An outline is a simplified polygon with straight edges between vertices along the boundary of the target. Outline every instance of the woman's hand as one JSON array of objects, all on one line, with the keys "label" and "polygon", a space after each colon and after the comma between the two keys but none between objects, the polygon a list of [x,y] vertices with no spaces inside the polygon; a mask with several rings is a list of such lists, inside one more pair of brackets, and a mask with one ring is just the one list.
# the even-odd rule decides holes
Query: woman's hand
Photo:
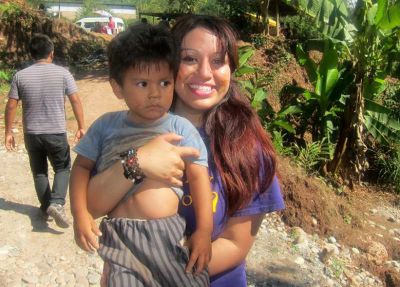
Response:
[{"label": "woman's hand", "polygon": [[158,136],[143,146],[139,148],[137,153],[139,165],[146,176],[154,180],[160,181],[173,186],[179,187],[183,185],[182,180],[183,172],[185,167],[184,160],[187,157],[198,157],[199,153],[197,149],[191,147],[177,146],[173,145],[182,140],[182,136],[177,135],[173,133],[169,133]]},{"label": "woman's hand", "polygon": [[[181,141],[181,136],[171,133],[158,136],[138,149],[137,153],[139,165],[147,177],[151,179],[163,182],[171,186],[182,186],[182,176],[185,165],[183,159],[186,157],[199,157],[199,152],[195,149],[190,147],[176,146],[172,144]],[[116,162],[114,165],[91,178],[88,187],[88,208],[93,217],[96,218],[105,215],[115,208],[132,186],[132,182],[124,177],[124,172],[120,162]]]}]

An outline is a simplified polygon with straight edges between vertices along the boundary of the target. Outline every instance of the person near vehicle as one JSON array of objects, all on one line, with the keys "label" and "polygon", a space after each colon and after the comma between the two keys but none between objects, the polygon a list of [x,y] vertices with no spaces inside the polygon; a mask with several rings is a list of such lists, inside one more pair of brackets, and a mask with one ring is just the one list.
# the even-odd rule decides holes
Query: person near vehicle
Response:
[{"label": "person near vehicle", "polygon": [[[214,225],[212,239],[212,257],[208,266],[210,274],[211,287],[229,286],[246,287],[245,259],[254,241],[265,214],[285,208],[279,183],[275,175],[276,159],[272,145],[256,113],[252,108],[247,98],[232,76],[238,65],[237,42],[236,33],[228,22],[218,17],[189,15],[178,20],[171,31],[180,45],[180,63],[175,83],[176,96],[173,111],[177,114],[186,118],[198,127],[209,151],[209,168],[213,199]],[[159,136],[138,149],[137,154],[138,162],[144,174],[148,177],[178,186],[184,185],[185,194],[181,200],[180,212],[187,220],[187,232],[189,237],[196,225],[192,200],[185,180],[181,178],[184,165],[183,157],[196,154],[195,150],[173,145],[182,138],[173,134]],[[118,211],[123,205],[119,201],[133,185],[124,178],[121,166],[117,164],[91,178],[88,191],[89,210],[94,217],[99,217],[111,210]],[[108,277],[109,265],[105,263],[101,284],[105,287]]]},{"label": "person near vehicle", "polygon": [[114,21],[112,16],[109,16],[108,28],[110,29],[111,33],[111,34],[115,34],[116,32],[116,26],[115,21]]},{"label": "person near vehicle", "polygon": [[[31,170],[33,175],[35,189],[40,203],[40,210],[46,219],[49,215],[54,218],[57,225],[65,229],[70,225],[64,210],[65,200],[68,187],[71,161],[70,156],[70,150],[67,138],[65,112],[65,95],[69,97],[78,126],[74,139],[79,140],[84,134],[84,119],[82,107],[77,91],[77,86],[71,73],[64,68],[52,63],[54,56],[54,45],[48,36],[43,34],[35,34],[32,38],[29,45],[30,53],[35,62],[30,66],[16,73],[12,82],[5,111],[5,143],[6,149],[10,151],[15,149],[15,142],[12,129],[18,103],[22,101],[22,111],[25,146],[29,156]],[[52,187],[50,187],[48,176],[48,165],[47,160],[49,160],[55,173]]]},{"label": "person near vehicle", "polygon": [[[172,103],[177,62],[177,52],[175,42],[168,30],[164,28],[147,24],[137,24],[116,36],[111,42],[108,48],[108,55],[111,86],[115,95],[126,102],[129,110],[109,113],[102,116],[91,126],[83,139],[74,149],[78,154],[72,169],[70,189],[71,209],[74,219],[74,228],[76,241],[80,247],[87,251],[94,250],[98,243],[90,241],[99,231],[94,227],[93,219],[87,209],[87,188],[92,171],[101,172],[116,161],[123,167],[126,178],[136,183],[117,211],[109,211],[108,217],[101,222],[100,256],[111,265],[108,286],[209,286],[208,273],[204,270],[211,256],[212,212],[211,208],[212,196],[208,178],[207,150],[198,131],[188,120],[168,112]],[[183,195],[183,190],[160,182],[144,178],[137,163],[136,149],[157,135],[171,132],[183,135],[181,145],[194,147],[200,151],[200,158],[186,158],[185,169],[196,211],[197,225],[188,244],[190,252],[181,244],[184,239],[185,221],[177,212],[180,199]],[[196,276],[187,271],[195,262]]]}]

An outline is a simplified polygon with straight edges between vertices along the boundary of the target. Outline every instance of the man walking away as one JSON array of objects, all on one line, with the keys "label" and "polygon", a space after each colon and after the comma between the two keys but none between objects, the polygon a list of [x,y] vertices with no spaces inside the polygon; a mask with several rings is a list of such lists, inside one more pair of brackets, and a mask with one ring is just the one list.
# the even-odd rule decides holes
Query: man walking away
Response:
[{"label": "man walking away", "polygon": [[[12,130],[12,125],[14,121],[18,102],[22,100],[24,139],[26,149],[28,153],[36,191],[40,204],[41,213],[46,220],[51,216],[59,227],[66,228],[70,225],[64,210],[65,201],[69,180],[71,162],[69,145],[67,140],[65,112],[65,95],[69,97],[78,126],[75,139],[79,140],[85,132],[82,106],[77,93],[77,87],[72,75],[65,69],[52,63],[54,55],[54,45],[48,36],[41,34],[35,34],[31,40],[29,48],[31,56],[36,61],[32,65],[16,73],[13,79],[5,111],[5,144],[7,151],[15,150],[15,142]],[[49,160],[55,173],[52,189],[48,179],[48,167],[47,160]]]}]

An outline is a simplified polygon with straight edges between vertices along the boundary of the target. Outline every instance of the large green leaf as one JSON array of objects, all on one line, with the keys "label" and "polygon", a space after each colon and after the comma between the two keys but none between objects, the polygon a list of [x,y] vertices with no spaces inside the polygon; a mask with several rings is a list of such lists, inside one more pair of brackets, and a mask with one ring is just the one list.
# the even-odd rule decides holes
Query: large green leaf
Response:
[{"label": "large green leaf", "polygon": [[293,114],[301,113],[302,111],[300,107],[296,105],[292,105],[285,108],[278,113],[278,117],[280,117]]},{"label": "large green leaf", "polygon": [[267,92],[266,94],[265,90],[260,88],[259,90],[258,88],[253,98],[251,103],[254,108],[257,109],[261,107],[261,105],[262,101],[266,98]]},{"label": "large green leaf", "polygon": [[339,76],[338,65],[338,55],[335,49],[329,49],[325,51],[325,52],[320,65],[319,68],[319,73],[323,78],[324,82],[323,84],[324,88],[325,89],[321,90],[321,94],[325,100],[330,91],[332,90],[338,80]]},{"label": "large green leaf", "polygon": [[389,115],[392,111],[388,108],[374,101],[369,99],[365,99],[365,110],[368,111],[376,113],[385,114]]},{"label": "large green leaf", "polygon": [[390,144],[390,142],[400,140],[400,121],[390,117],[392,111],[386,107],[376,102],[366,99],[365,102],[365,109],[366,111],[364,116],[365,120],[365,124],[367,129],[374,137],[378,141],[384,144]]},{"label": "large green leaf", "polygon": [[382,78],[377,77],[373,79],[364,83],[363,94],[366,99],[370,99],[370,100],[374,99],[377,95],[381,94],[386,88],[386,81]]},{"label": "large green leaf", "polygon": [[249,59],[253,56],[255,52],[253,48],[250,46],[244,46],[240,48],[239,49],[239,56],[240,54],[239,61],[239,68],[243,66],[244,64],[248,62]]},{"label": "large green leaf", "polygon": [[242,66],[238,69],[236,70],[235,75],[238,77],[248,74],[252,74],[256,72],[257,70],[257,69],[251,66],[245,65]]},{"label": "large green leaf", "polygon": [[396,27],[400,26],[400,1],[397,1],[396,3],[388,8],[387,13],[383,16],[378,24],[381,29],[388,30],[392,29]]},{"label": "large green leaf", "polygon": [[388,0],[378,0],[377,5],[378,8],[377,9],[374,21],[374,24],[378,24],[384,16],[386,14],[388,5]]},{"label": "large green leaf", "polygon": [[306,71],[311,82],[315,84],[315,83],[317,79],[317,72],[316,65],[311,60],[308,55],[303,49],[301,46],[302,45],[297,45],[296,48],[296,54],[298,58],[299,64],[305,67]]},{"label": "large green leaf", "polygon": [[280,127],[286,130],[291,133],[294,133],[295,131],[295,130],[289,122],[285,120],[275,120],[274,122],[273,120],[273,125],[279,126]]},{"label": "large green leaf", "polygon": [[400,122],[391,122],[386,120],[388,119],[381,114],[375,113],[367,112],[364,116],[365,121],[365,125],[369,133],[379,142],[383,144],[389,145],[391,142],[400,140],[400,134],[399,129],[394,129],[391,127],[400,125]]}]

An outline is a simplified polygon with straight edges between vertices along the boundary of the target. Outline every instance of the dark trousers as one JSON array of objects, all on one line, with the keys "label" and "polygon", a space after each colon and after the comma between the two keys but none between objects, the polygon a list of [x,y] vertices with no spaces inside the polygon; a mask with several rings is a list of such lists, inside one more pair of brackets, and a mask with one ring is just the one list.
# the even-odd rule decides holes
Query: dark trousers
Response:
[{"label": "dark trousers", "polygon": [[[31,170],[33,175],[34,183],[37,195],[41,205],[40,208],[45,211],[50,204],[50,203],[65,204],[65,199],[68,187],[71,163],[70,154],[70,150],[66,134],[42,134],[38,135],[32,134],[24,134],[25,146],[29,156]],[[51,190],[48,175],[48,159],[55,173],[52,190]]]}]

